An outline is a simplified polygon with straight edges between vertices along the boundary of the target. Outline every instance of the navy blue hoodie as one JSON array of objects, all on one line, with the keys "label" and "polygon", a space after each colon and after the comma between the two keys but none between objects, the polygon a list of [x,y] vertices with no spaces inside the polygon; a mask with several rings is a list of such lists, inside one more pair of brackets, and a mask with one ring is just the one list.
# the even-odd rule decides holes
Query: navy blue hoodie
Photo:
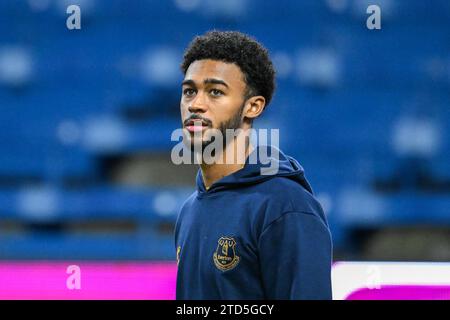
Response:
[{"label": "navy blue hoodie", "polygon": [[[331,278],[332,248],[331,237],[325,215],[319,202],[314,198],[312,190],[304,175],[304,170],[296,160],[279,152],[278,162],[279,170],[275,175],[261,175],[262,161],[258,158],[257,164],[250,164],[248,158],[244,168],[215,182],[207,191],[204,185],[200,169],[197,175],[197,189],[185,202],[178,217],[175,229],[175,241],[178,265],[176,299],[331,299]],[[259,152],[259,147],[252,152]]]}]

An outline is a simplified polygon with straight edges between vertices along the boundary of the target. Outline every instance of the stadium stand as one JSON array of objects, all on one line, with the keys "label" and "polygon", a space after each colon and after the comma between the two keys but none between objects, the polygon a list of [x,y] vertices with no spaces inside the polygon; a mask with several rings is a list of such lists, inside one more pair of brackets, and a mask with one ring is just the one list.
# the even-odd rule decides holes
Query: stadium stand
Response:
[{"label": "stadium stand", "polygon": [[382,30],[370,31],[365,27],[367,1],[348,0],[286,1],[214,1],[210,0],[174,1],[70,1],[82,8],[82,30],[69,31],[65,26],[67,1],[5,0],[0,2],[0,214],[0,259],[93,259],[170,260],[175,258],[172,231],[178,209],[195,186],[165,180],[132,187],[113,181],[108,159],[127,159],[137,154],[162,155],[170,163],[170,151],[174,144],[169,134],[180,125],[179,102],[181,73],[179,67],[183,51],[193,36],[214,28],[249,32],[269,48],[278,70],[278,87],[274,100],[256,126],[280,129],[281,148],[301,162],[329,218],[337,254],[358,254],[355,235],[361,230],[375,230],[393,226],[450,226],[450,1],[434,0],[432,6],[420,0],[400,1],[371,1],[384,9]]}]

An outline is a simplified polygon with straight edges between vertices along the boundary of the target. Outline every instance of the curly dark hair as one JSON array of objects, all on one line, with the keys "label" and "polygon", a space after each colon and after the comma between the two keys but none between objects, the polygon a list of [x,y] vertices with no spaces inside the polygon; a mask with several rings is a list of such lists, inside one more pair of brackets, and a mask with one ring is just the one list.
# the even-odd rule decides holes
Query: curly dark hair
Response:
[{"label": "curly dark hair", "polygon": [[252,37],[236,31],[222,31],[212,30],[203,35],[195,37],[185,51],[181,68],[184,75],[191,64],[197,60],[208,59],[217,60],[229,63],[234,63],[239,67],[243,74],[247,85],[247,89],[245,93],[245,100],[256,95],[260,95],[264,97],[266,101],[266,107],[269,103],[275,89],[275,71],[267,50],[258,42]]}]

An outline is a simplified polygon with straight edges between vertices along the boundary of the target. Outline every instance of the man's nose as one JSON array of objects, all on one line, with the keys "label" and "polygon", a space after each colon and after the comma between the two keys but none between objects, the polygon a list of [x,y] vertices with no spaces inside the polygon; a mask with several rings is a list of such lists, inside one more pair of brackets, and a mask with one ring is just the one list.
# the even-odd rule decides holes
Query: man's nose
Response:
[{"label": "man's nose", "polygon": [[199,113],[197,112],[205,113],[208,108],[205,99],[204,94],[203,94],[200,92],[198,92],[194,99],[191,102],[191,103],[188,108],[189,112],[194,113]]}]

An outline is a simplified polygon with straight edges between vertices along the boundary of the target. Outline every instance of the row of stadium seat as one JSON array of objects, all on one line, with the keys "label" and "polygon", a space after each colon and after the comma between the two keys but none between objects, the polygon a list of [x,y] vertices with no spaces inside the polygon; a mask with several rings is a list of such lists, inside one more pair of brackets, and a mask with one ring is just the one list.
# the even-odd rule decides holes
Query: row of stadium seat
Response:
[{"label": "row of stadium seat", "polygon": [[[120,154],[125,156],[145,152],[169,154],[176,142],[170,141],[170,132],[180,126],[179,101],[181,75],[179,67],[183,51],[193,36],[214,28],[240,30],[253,35],[269,48],[278,72],[278,88],[273,101],[256,126],[280,129],[281,148],[300,161],[329,217],[336,249],[345,246],[353,229],[425,223],[448,226],[448,183],[450,176],[450,95],[449,0],[436,0],[431,4],[418,0],[400,2],[385,0],[262,1],[252,0],[131,1],[124,6],[123,1],[76,1],[82,8],[82,30],[67,31],[65,8],[74,1],[0,1],[0,228],[0,259],[174,259],[172,229],[179,206],[193,188],[143,188],[113,187],[101,174],[99,158]],[[382,7],[382,31],[368,31],[365,24],[367,5],[375,3]],[[80,232],[73,224],[130,224],[118,233]],[[90,179],[89,186],[68,189],[63,182],[69,178]],[[417,183],[424,175],[431,190]],[[15,232],[8,223],[18,223],[21,227]]]}]

